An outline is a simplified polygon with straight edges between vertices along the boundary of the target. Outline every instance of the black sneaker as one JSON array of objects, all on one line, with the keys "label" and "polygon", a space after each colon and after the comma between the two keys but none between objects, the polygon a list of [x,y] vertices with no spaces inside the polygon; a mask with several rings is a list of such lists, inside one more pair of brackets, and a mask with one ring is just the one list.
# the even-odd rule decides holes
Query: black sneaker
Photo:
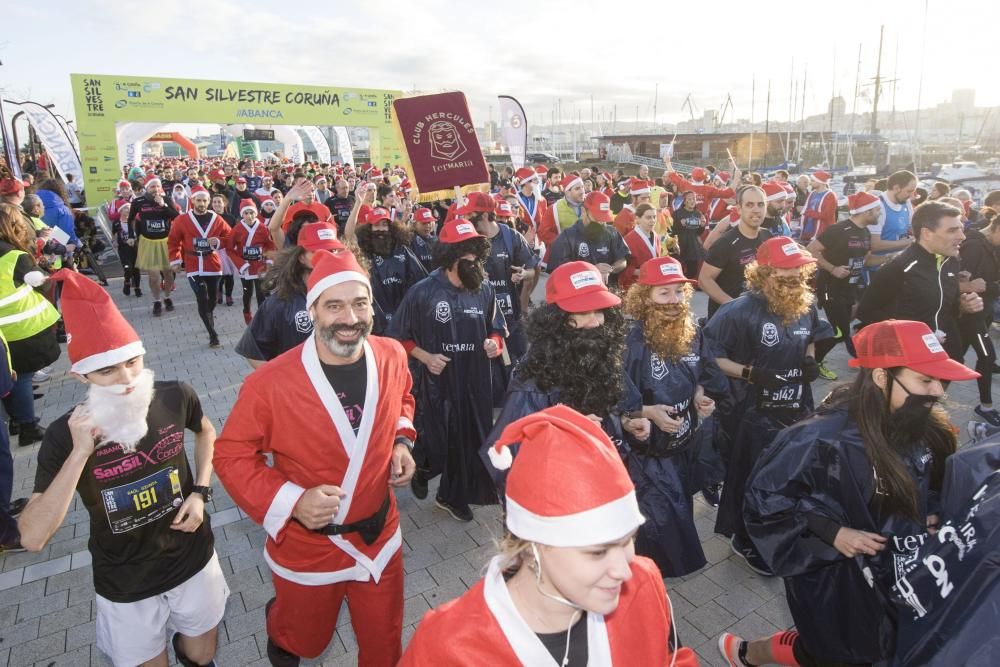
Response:
[{"label": "black sneaker", "polygon": [[775,576],[773,572],[768,566],[761,556],[757,552],[755,548],[749,545],[743,545],[735,534],[730,541],[730,545],[733,552],[742,558],[746,565],[753,571],[761,576],[770,577]]},{"label": "black sneaker", "polygon": [[469,522],[473,521],[474,517],[472,510],[468,505],[454,506],[445,502],[439,498],[436,498],[436,506],[444,510],[457,520],[464,522]]},{"label": "black sneaker", "polygon": [[411,491],[416,498],[421,500],[426,499],[428,492],[428,484],[427,480],[419,468],[417,469],[410,482]]},{"label": "black sneaker", "polygon": [[170,312],[174,311],[174,305],[171,299],[169,298],[165,298],[164,303],[166,311]]},{"label": "black sneaker", "polygon": [[13,517],[17,516],[21,513],[28,503],[28,498],[19,498],[11,501],[9,508],[9,514]]},{"label": "black sneaker", "polygon": [[268,637],[266,653],[273,667],[298,667],[300,663],[300,658],[274,643],[272,639]]},{"label": "black sneaker", "polygon": [[131,285],[130,283],[126,281],[123,286],[123,294],[128,297],[131,293]]},{"label": "black sneaker", "polygon": [[993,408],[988,409],[978,405],[974,410],[975,414],[983,421],[988,424],[995,427],[1000,427],[1000,412]]},{"label": "black sneaker", "polygon": [[153,306],[153,316],[160,316],[162,312],[162,305],[160,301],[154,301]]},{"label": "black sneaker", "polygon": [[704,487],[701,491],[703,499],[710,505],[715,508],[719,507],[722,484],[715,484]]},{"label": "black sneaker", "polygon": [[142,297],[143,295],[141,288],[142,287],[136,286],[135,291],[135,296],[138,298]]},{"label": "black sneaker", "polygon": [[18,444],[23,447],[31,445],[42,440],[46,429],[40,427],[36,421],[28,424],[19,424]]},{"label": "black sneaker", "polygon": [[218,338],[212,337],[214,338],[211,338],[209,343],[209,347],[214,349],[222,347],[221,346],[221,344]]},{"label": "black sneaker", "polygon": [[10,436],[15,436],[19,434],[20,428],[20,424],[12,420],[8,420],[8,431]]}]

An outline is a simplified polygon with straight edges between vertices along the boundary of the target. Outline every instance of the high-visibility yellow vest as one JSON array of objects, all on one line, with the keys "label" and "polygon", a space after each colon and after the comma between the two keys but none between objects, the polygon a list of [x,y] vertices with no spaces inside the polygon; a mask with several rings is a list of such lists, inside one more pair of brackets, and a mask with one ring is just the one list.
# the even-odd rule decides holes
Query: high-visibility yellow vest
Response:
[{"label": "high-visibility yellow vest", "polygon": [[18,250],[10,250],[0,258],[0,330],[8,342],[23,340],[43,331],[59,320],[59,313],[51,303],[27,284],[16,286],[13,277],[15,267],[19,257],[25,253]]}]

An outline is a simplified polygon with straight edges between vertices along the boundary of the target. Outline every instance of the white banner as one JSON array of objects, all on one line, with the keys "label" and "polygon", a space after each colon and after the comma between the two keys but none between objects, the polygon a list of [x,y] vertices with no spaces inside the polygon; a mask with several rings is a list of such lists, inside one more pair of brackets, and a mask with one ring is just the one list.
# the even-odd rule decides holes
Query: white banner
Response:
[{"label": "white banner", "polygon": [[72,141],[58,120],[49,109],[35,102],[23,102],[18,105],[24,112],[29,122],[48,153],[61,177],[66,181],[67,174],[73,174],[76,183],[84,183],[82,164]]},{"label": "white banner", "polygon": [[499,99],[501,118],[501,134],[504,143],[507,147],[515,170],[524,166],[526,156],[527,134],[527,122],[525,113],[520,103],[512,97],[500,95]]},{"label": "white banner", "polygon": [[317,152],[320,163],[331,163],[331,153],[329,145],[321,131],[315,126],[301,126],[299,128],[307,137],[313,145]]},{"label": "white banner", "polygon": [[346,127],[340,126],[332,127],[337,138],[338,152],[342,163],[354,165],[353,153]]}]

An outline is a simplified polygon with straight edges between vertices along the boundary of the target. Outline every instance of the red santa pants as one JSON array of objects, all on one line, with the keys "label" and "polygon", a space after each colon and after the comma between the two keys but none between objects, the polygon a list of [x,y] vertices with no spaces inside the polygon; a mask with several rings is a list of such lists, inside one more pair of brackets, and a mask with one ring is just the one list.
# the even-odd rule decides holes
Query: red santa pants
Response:
[{"label": "red santa pants", "polygon": [[337,626],[337,619],[345,595],[359,649],[359,664],[368,667],[393,667],[401,657],[404,575],[401,552],[397,552],[382,572],[379,583],[354,581],[318,586],[301,585],[272,574],[276,598],[267,616],[267,634],[278,646],[300,657],[313,658],[319,656],[327,647]]}]

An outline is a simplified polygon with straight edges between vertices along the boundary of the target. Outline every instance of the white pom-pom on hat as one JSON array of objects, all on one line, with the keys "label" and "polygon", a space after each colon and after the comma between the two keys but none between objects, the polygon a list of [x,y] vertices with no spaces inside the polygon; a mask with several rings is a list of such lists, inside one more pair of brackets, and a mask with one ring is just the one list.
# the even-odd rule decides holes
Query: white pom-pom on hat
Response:
[{"label": "white pom-pom on hat", "polygon": [[46,274],[40,271],[30,271],[24,275],[24,282],[31,287],[39,287],[44,283],[47,277]]},{"label": "white pom-pom on hat", "polygon": [[499,470],[506,470],[511,467],[513,459],[509,446],[503,445],[498,448],[494,447],[489,448],[488,453],[489,458],[493,466]]}]

